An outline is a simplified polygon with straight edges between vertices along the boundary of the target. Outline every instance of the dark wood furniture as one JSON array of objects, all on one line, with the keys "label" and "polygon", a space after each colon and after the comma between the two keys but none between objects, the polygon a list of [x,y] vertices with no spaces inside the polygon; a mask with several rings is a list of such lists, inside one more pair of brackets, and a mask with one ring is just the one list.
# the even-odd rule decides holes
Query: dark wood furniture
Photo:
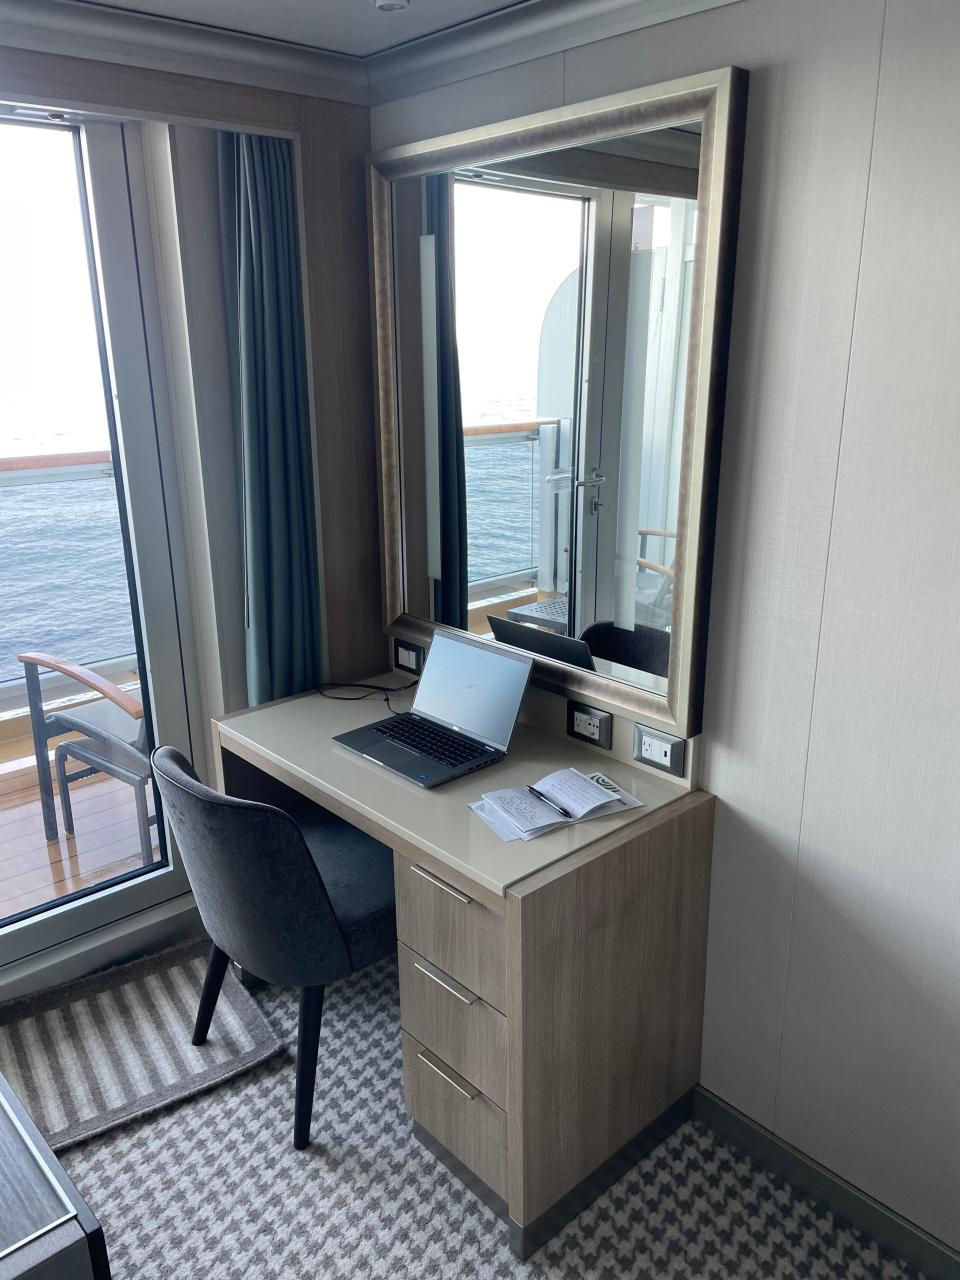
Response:
[{"label": "dark wood furniture", "polygon": [[0,1074],[0,1280],[15,1280],[29,1276],[31,1280],[110,1280],[110,1269],[104,1236],[98,1220],[78,1192],[6,1080]]}]

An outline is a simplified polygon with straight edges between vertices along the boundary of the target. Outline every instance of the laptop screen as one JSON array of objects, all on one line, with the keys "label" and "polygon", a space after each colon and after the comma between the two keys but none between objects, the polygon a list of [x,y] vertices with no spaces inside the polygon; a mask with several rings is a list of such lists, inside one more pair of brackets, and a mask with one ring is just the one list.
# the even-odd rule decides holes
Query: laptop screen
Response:
[{"label": "laptop screen", "polygon": [[503,653],[480,643],[436,633],[431,644],[412,708],[415,713],[467,734],[503,751],[508,747],[532,665],[532,660],[520,656]]}]

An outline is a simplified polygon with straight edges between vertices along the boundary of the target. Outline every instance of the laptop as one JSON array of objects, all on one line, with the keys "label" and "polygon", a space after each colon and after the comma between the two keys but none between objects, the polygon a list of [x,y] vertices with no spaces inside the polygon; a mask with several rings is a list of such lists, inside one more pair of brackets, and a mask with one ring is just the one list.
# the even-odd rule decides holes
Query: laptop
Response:
[{"label": "laptop", "polygon": [[589,646],[584,641],[494,615],[486,615],[496,641],[589,671],[596,670]]},{"label": "laptop", "polygon": [[523,655],[503,653],[480,641],[437,633],[433,638],[410,713],[399,714],[334,737],[333,741],[425,788],[432,788],[501,760],[506,754],[533,663]]}]

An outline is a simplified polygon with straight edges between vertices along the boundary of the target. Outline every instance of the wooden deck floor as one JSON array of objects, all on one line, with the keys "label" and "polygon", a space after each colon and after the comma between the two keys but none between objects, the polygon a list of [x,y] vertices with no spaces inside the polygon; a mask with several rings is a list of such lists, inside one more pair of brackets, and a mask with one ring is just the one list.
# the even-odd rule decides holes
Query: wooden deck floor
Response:
[{"label": "wooden deck floor", "polygon": [[[35,783],[31,788],[0,795],[0,920],[106,881],[142,865],[133,789],[121,781],[105,777],[93,779],[70,788],[76,835],[64,834],[59,799],[57,805],[59,840],[48,844],[45,839],[38,793]],[[159,857],[155,837],[154,858]]]}]

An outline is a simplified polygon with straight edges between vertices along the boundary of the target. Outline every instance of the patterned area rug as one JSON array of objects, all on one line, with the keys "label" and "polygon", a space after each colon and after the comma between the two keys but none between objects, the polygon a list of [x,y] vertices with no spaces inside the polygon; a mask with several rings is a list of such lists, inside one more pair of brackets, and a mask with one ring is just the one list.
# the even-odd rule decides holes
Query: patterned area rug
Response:
[{"label": "patterned area rug", "polygon": [[[292,1150],[293,1064],[274,1061],[174,1108],[72,1150],[63,1163],[104,1224],[115,1280],[335,1280],[448,1278],[452,1280],[665,1280],[735,1280],[923,1280],[914,1272],[693,1121],[681,1128],[524,1265],[510,1254],[506,1227],[421,1147],[403,1110],[395,965],[384,962],[330,989],[325,1003],[312,1146],[302,1154]],[[279,1038],[293,1042],[297,1017],[294,992],[269,989],[256,997]]]},{"label": "patterned area rug", "polygon": [[0,1069],[50,1143],[57,1151],[210,1088],[272,1057],[283,1047],[248,992],[228,972],[207,1044],[197,1049],[190,1042],[205,970],[208,944],[187,944],[0,1008]]}]

